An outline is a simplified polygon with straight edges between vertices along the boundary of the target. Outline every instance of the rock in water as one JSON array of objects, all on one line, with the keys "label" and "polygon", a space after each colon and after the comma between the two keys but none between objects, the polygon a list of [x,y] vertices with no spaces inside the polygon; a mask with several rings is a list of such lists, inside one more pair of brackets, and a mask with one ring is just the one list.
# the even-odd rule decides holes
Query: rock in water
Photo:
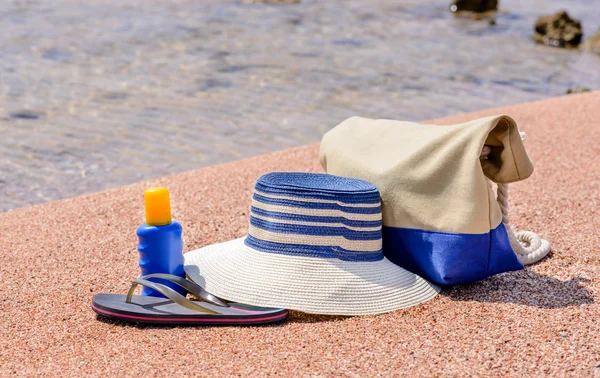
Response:
[{"label": "rock in water", "polygon": [[450,10],[453,12],[467,11],[476,12],[483,12],[497,10],[498,4],[498,0],[453,0],[450,6]]},{"label": "rock in water", "polygon": [[561,11],[554,15],[541,16],[536,20],[534,38],[536,42],[545,44],[549,46],[558,47],[576,47],[581,43],[583,32],[580,21],[571,18],[566,11]]},{"label": "rock in water", "polygon": [[598,32],[584,42],[583,46],[585,50],[593,52],[597,54],[600,54],[600,30],[599,28]]},{"label": "rock in water", "polygon": [[573,94],[589,92],[591,91],[591,89],[586,87],[581,87],[577,86],[568,89],[564,92],[567,94]]}]

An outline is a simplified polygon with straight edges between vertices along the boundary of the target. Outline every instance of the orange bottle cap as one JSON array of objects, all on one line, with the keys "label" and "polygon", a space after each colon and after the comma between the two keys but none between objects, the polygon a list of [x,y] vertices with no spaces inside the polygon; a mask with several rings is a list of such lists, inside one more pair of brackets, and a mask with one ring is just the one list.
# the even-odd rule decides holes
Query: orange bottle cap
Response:
[{"label": "orange bottle cap", "polygon": [[166,188],[160,187],[146,189],[144,193],[145,214],[146,218],[146,224],[154,226],[168,225],[172,222],[170,204],[170,197],[169,192]]}]

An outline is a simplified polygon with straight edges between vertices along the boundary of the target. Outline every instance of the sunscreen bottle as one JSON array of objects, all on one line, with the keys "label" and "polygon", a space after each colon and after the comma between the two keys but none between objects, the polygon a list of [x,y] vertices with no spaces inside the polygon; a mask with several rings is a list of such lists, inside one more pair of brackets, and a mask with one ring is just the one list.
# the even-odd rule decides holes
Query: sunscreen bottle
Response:
[{"label": "sunscreen bottle", "polygon": [[[165,188],[158,187],[147,189],[144,193],[145,214],[146,222],[137,228],[138,244],[138,250],[140,254],[139,264],[142,276],[154,273],[165,273],[185,277],[183,253],[182,226],[176,221],[172,220],[171,215],[169,191]],[[183,295],[187,294],[182,288],[172,282],[153,278],[151,281],[166,285]],[[164,296],[151,288],[143,287],[141,295],[146,296],[155,296],[162,297]]]}]

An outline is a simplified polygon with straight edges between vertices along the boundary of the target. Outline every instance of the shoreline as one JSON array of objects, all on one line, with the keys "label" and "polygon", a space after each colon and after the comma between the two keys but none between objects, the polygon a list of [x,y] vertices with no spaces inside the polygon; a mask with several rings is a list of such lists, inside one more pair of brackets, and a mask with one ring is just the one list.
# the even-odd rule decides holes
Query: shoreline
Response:
[{"label": "shoreline", "polygon": [[[585,51],[570,51],[536,45],[532,28],[538,15],[556,13],[555,4],[542,0],[502,0],[493,25],[450,13],[450,0],[409,0],[345,1],[343,5],[313,0],[287,5],[248,4],[238,0],[167,1],[147,2],[133,0],[125,4],[114,0],[77,2],[41,0],[34,2],[6,2],[0,6],[4,22],[0,40],[3,53],[0,69],[0,211],[125,185],[130,183],[315,142],[330,128],[351,116],[419,121],[493,107],[523,103],[564,94],[567,89],[578,85],[600,90],[599,56]],[[600,7],[591,7],[588,0],[573,0],[568,3],[569,14],[582,22],[587,37],[600,26]]]}]

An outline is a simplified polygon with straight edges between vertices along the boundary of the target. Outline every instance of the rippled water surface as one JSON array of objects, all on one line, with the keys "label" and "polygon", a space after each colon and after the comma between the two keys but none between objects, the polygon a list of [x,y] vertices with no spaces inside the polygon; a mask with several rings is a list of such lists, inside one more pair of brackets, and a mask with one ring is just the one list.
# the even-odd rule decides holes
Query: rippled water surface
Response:
[{"label": "rippled water surface", "polygon": [[307,1],[299,4],[278,6],[224,1],[158,0],[0,1],[0,211],[36,203],[63,198],[208,165],[318,141],[323,133],[351,115],[412,120],[424,120],[456,113],[562,95],[568,87],[577,85],[600,89],[600,57],[576,50],[563,50],[534,45],[531,36],[535,17],[565,8],[582,22],[587,37],[600,27],[600,2],[586,0],[564,1],[502,1],[495,25],[449,14],[446,0]]}]

